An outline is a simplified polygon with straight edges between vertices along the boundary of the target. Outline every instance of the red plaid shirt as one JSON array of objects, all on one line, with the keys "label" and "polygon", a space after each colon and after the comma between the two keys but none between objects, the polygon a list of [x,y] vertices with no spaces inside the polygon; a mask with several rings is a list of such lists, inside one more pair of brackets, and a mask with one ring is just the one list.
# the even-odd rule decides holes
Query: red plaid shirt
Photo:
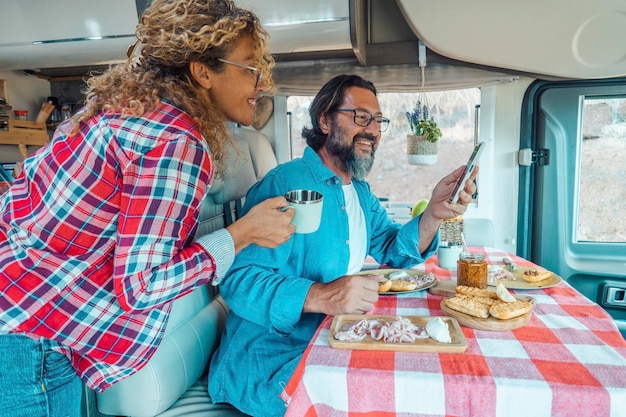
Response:
[{"label": "red plaid shirt", "polygon": [[173,300],[212,280],[215,272],[214,261],[204,248],[193,241],[200,206],[213,175],[213,165],[208,148],[192,118],[165,102],[155,110],[140,118],[124,117],[112,112],[98,115],[83,123],[79,134],[67,136],[58,128],[50,144],[25,161],[23,173],[0,199],[0,334],[11,332],[52,339],[62,344],[78,373],[88,386],[99,391],[139,370],[154,353],[162,337]]}]

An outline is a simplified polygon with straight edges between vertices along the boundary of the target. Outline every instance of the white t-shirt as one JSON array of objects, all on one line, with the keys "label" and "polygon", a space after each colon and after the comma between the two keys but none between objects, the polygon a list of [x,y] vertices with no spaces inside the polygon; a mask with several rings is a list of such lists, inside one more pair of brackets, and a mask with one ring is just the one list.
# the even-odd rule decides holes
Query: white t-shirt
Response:
[{"label": "white t-shirt", "polygon": [[366,256],[366,231],[365,218],[359,202],[358,195],[352,184],[342,186],[343,191],[346,204],[346,210],[349,221],[349,238],[350,256],[347,274],[358,272],[361,270]]}]

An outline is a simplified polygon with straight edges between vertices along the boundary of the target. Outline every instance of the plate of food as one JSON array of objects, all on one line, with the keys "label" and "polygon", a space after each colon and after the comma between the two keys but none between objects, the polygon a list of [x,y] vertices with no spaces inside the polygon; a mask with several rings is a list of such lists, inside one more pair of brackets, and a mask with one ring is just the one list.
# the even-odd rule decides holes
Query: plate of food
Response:
[{"label": "plate of food", "polygon": [[563,280],[559,276],[545,269],[537,267],[529,267],[515,266],[507,268],[496,265],[490,265],[488,271],[489,276],[488,279],[490,286],[494,286],[501,282],[505,287],[512,289],[539,289],[552,287],[557,285]]},{"label": "plate of food", "polygon": [[395,295],[405,293],[410,293],[427,289],[437,284],[437,280],[434,274],[408,269],[374,269],[359,272],[360,275],[381,275],[385,278],[379,282],[379,295]]},{"label": "plate of food", "polygon": [[435,352],[458,353],[464,352],[467,348],[467,341],[456,319],[451,317],[368,315],[338,315],[333,318],[328,336],[329,345],[336,349],[393,351],[412,352]]},{"label": "plate of food", "polygon": [[503,284],[499,283],[495,289],[481,289],[463,286],[456,286],[456,295],[442,300],[440,305],[442,310],[447,316],[454,317],[463,326],[481,330],[498,331],[507,331],[522,327],[529,321],[535,304],[534,298],[527,296],[511,294]]}]

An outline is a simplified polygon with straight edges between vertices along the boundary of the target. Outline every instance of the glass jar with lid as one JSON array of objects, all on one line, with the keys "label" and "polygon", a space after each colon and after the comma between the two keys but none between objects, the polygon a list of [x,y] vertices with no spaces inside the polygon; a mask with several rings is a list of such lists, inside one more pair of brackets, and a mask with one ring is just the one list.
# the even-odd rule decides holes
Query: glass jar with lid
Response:
[{"label": "glass jar with lid", "polygon": [[61,120],[65,120],[69,119],[72,115],[71,106],[71,104],[67,102],[65,102],[62,104],[61,111]]},{"label": "glass jar with lid", "polygon": [[481,253],[472,253],[462,252],[457,263],[457,285],[461,285],[485,289],[488,285],[488,265],[485,259],[485,255]]}]

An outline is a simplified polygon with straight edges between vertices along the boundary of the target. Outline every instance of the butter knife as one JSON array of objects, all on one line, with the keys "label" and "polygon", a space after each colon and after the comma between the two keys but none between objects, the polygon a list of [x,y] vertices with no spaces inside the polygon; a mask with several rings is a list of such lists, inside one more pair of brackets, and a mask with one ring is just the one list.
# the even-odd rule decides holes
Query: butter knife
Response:
[{"label": "butter knife", "polygon": [[502,260],[505,265],[505,268],[511,272],[513,272],[517,270],[517,265],[514,264],[512,260],[508,257],[503,257]]}]

